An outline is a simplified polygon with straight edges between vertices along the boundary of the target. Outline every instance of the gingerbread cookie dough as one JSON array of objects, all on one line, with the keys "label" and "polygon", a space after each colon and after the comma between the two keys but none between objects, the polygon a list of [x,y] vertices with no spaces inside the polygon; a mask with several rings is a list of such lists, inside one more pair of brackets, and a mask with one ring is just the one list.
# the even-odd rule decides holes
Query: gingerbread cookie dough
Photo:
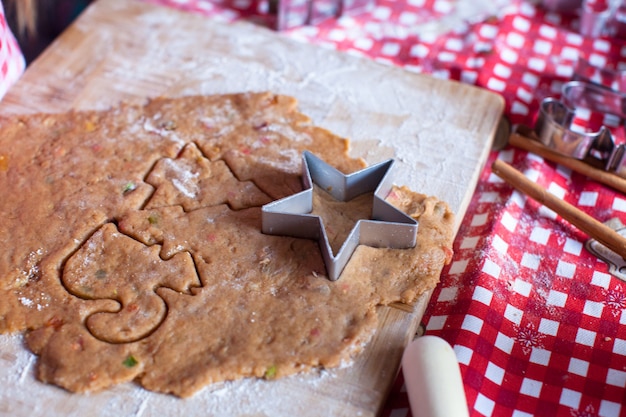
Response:
[{"label": "gingerbread cookie dough", "polygon": [[[300,191],[301,151],[309,150],[345,173],[363,168],[363,162],[347,156],[348,141],[318,127],[297,110],[296,99],[267,93],[244,94],[154,99],[141,106],[122,105],[107,111],[42,114],[0,119],[0,211],[3,215],[0,231],[0,332],[26,332],[27,346],[38,355],[37,377],[75,392],[94,391],[132,380],[151,390],[187,397],[210,383],[247,377],[275,378],[322,367],[334,367],[347,362],[367,344],[377,326],[376,305],[412,301],[437,284],[442,267],[451,259],[453,216],[444,202],[397,186],[386,199],[419,221],[417,245],[410,249],[381,249],[359,246],[338,281],[328,281],[316,241],[261,234],[261,205]],[[343,205],[329,200],[324,190],[316,190],[315,210],[327,223],[337,246],[353,223],[367,213],[371,200],[365,195]]]}]

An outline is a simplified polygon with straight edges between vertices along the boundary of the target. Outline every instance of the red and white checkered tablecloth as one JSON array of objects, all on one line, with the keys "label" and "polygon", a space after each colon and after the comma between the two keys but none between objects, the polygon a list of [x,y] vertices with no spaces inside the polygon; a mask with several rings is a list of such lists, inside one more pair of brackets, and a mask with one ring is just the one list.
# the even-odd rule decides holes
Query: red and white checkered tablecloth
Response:
[{"label": "red and white checkered tablecloth", "polygon": [[24,71],[25,67],[25,59],[15,38],[6,21],[4,7],[0,0],[0,99],[4,96],[9,88],[18,80]]},{"label": "red and white checkered tablecloth", "polygon": [[[525,151],[509,147],[491,154],[454,244],[454,259],[445,269],[424,317],[427,333],[443,337],[454,347],[461,369],[471,416],[544,416],[593,417],[626,416],[626,283],[610,274],[607,265],[584,249],[588,237],[546,208],[513,190],[490,171],[491,162],[499,157],[554,194],[602,221],[617,218],[626,224],[626,196]],[[518,0],[477,1],[427,0],[378,0],[371,12],[284,31],[284,35],[447,79],[455,79],[497,92],[506,99],[506,115],[513,124],[533,124],[541,98],[559,95],[562,84],[574,76],[577,61],[583,59],[595,67],[626,71],[626,41],[621,38],[593,38],[580,35],[577,16],[548,12],[533,2]],[[222,20],[248,19],[263,22],[269,7],[267,0],[145,0],[200,13]],[[11,60],[16,48],[1,18],[0,59],[2,79],[0,93],[5,91],[22,69],[19,59]],[[400,372],[382,414],[386,417],[412,416]],[[576,115],[582,124],[609,126],[619,141],[624,139],[623,119],[584,112]]]}]

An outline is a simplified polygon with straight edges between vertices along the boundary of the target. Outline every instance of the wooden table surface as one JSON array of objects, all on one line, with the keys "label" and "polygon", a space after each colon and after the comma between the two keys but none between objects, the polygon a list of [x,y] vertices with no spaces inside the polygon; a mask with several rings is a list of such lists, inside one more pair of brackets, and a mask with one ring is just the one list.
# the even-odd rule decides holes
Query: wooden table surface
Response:
[{"label": "wooden table surface", "polygon": [[[122,101],[143,102],[150,97],[268,90],[297,97],[302,111],[312,117],[314,122],[352,140],[352,154],[373,163],[392,157],[396,159],[394,182],[447,201],[456,214],[458,228],[488,154],[504,105],[500,96],[470,86],[412,73],[361,58],[294,41],[274,32],[248,23],[227,24],[134,0],[98,0],[34,62],[0,104],[1,113],[63,112],[72,109],[105,109]],[[380,412],[398,369],[404,347],[414,335],[430,295],[424,295],[415,306],[379,307],[379,325],[374,339],[352,365],[340,369],[270,381],[245,380],[206,388],[195,396],[184,400],[146,391],[131,383],[101,393],[85,395],[73,394],[37,382],[34,373],[36,358],[23,347],[20,335],[0,335],[0,415],[23,416],[148,416],[193,415],[266,416],[373,416]]]}]

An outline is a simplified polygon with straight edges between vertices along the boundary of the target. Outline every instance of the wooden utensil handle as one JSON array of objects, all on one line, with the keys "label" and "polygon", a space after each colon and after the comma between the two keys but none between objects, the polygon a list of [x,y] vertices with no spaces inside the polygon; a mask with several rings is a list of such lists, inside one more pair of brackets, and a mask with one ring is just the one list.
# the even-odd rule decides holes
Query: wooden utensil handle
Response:
[{"label": "wooden utensil handle", "polygon": [[570,204],[560,199],[527,178],[523,174],[501,160],[496,160],[492,165],[492,172],[496,174],[513,187],[554,211],[567,221],[591,237],[595,239],[610,249],[626,259],[626,239],[617,232]]},{"label": "wooden utensil handle", "polygon": [[533,153],[551,161],[571,169],[592,179],[626,194],[626,179],[622,178],[617,175],[594,167],[580,160],[562,155],[556,152],[550,148],[537,141],[515,132],[509,136],[509,144]]}]

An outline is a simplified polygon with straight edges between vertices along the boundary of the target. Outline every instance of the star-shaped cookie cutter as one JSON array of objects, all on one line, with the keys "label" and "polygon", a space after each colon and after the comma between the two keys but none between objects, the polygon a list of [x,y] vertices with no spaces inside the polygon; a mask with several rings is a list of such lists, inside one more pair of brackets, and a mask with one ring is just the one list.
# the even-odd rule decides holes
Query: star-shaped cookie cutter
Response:
[{"label": "star-shaped cookie cutter", "polygon": [[[318,240],[329,278],[333,281],[337,280],[359,244],[375,247],[386,247],[396,249],[407,249],[415,246],[418,222],[414,219],[385,201],[392,187],[391,176],[387,175],[394,163],[392,159],[371,166],[359,171],[346,175],[339,171],[308,151],[303,151],[302,171],[303,191],[262,206],[262,233]],[[310,213],[313,209],[313,184],[317,185],[330,194],[337,201],[350,201],[357,196],[374,191],[371,219],[362,219],[358,220],[339,250],[335,255],[332,249],[321,217]]]}]

